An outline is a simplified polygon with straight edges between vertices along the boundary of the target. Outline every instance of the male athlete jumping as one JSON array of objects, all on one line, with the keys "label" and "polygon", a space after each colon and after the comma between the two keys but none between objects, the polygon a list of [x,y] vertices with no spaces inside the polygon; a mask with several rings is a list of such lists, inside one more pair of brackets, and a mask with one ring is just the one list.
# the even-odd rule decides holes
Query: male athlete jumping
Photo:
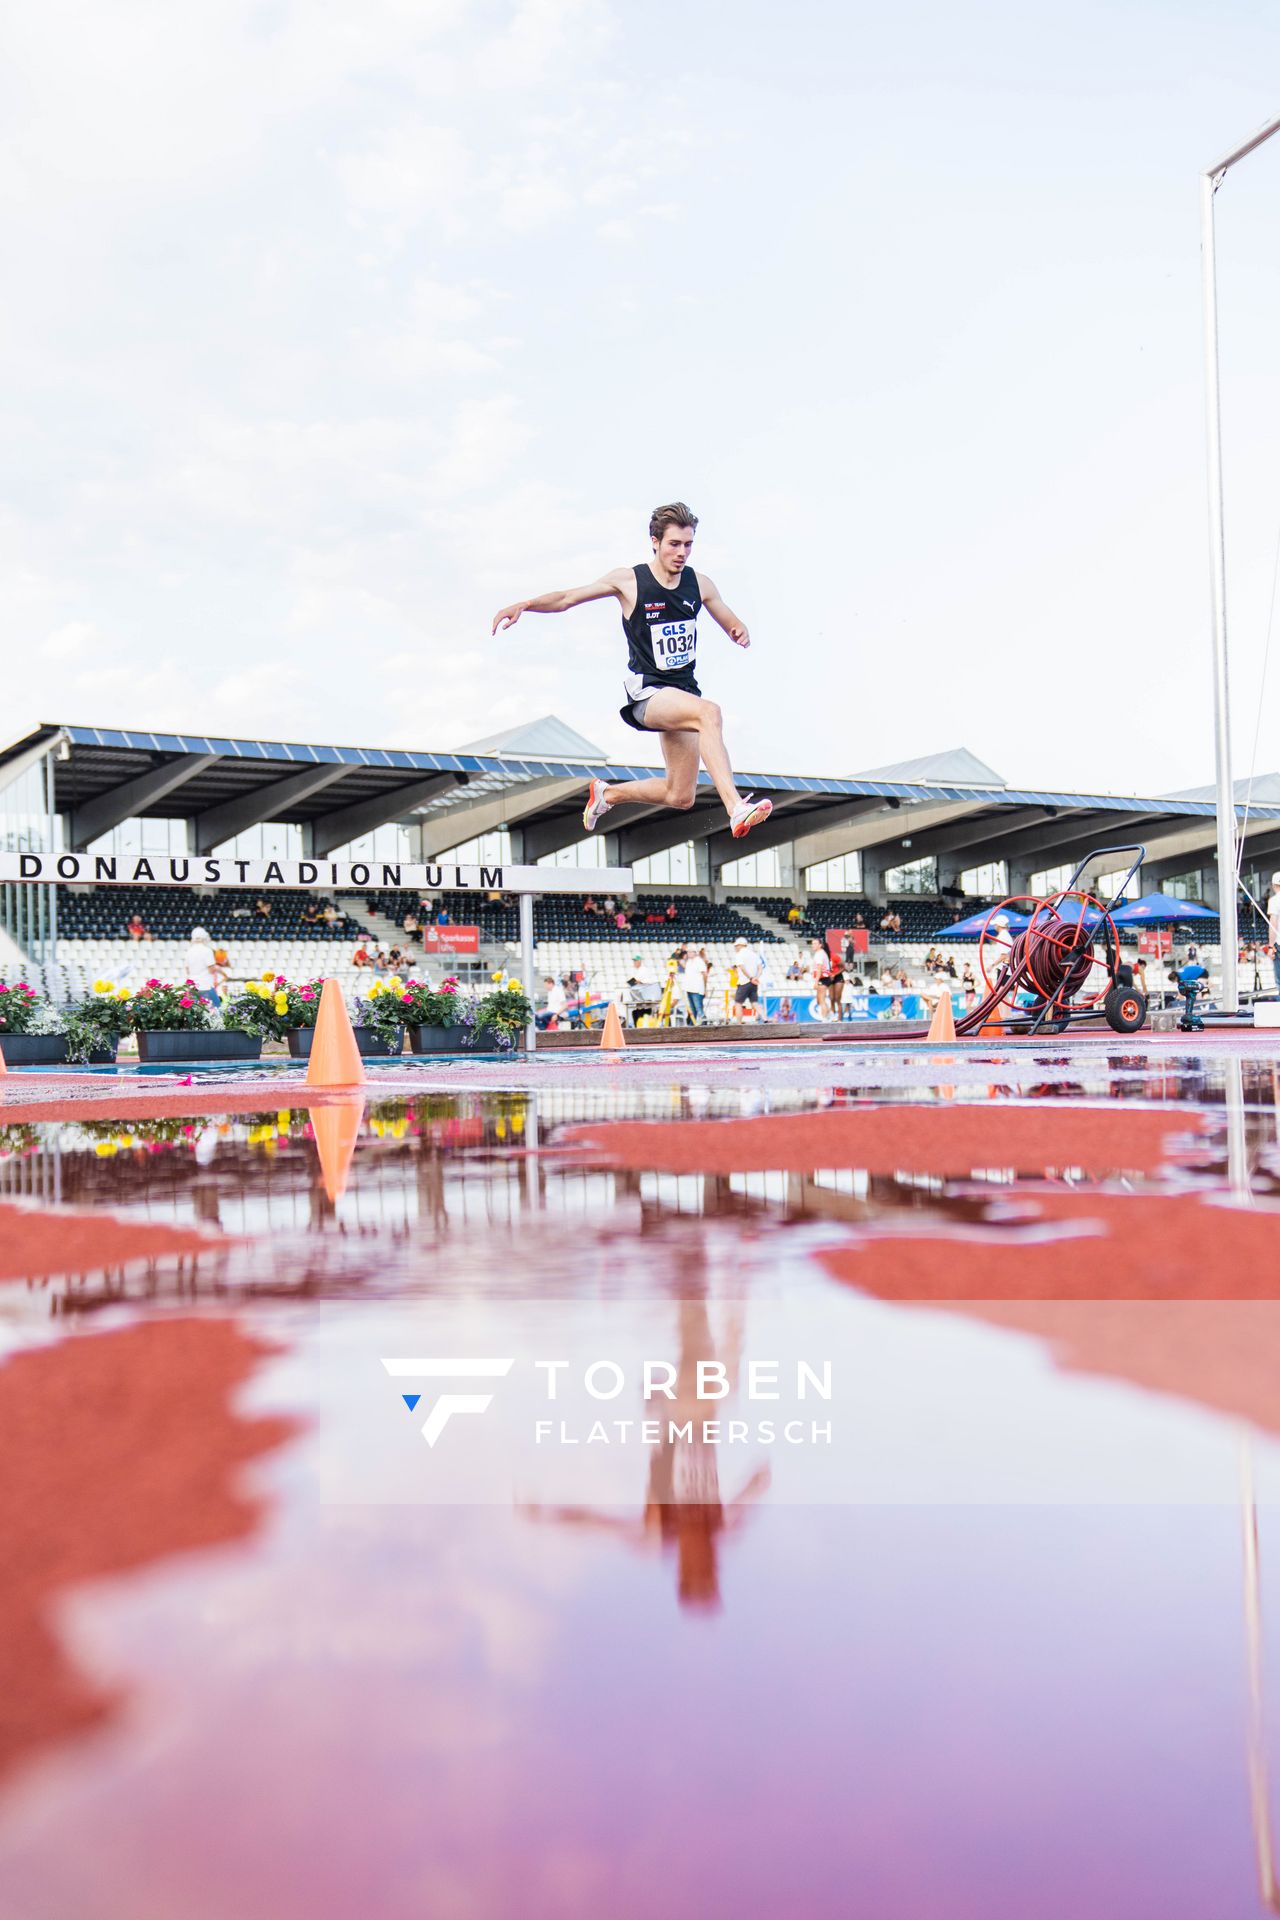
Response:
[{"label": "male athlete jumping", "polygon": [[698,520],[682,501],[655,509],[649,524],[654,562],[615,569],[589,585],[548,593],[507,606],[494,617],[493,632],[513,626],[523,612],[552,613],[611,596],[619,601],[629,651],[621,716],[634,729],[660,733],[666,777],[610,784],[593,778],[582,820],[589,834],[612,807],[628,803],[664,805],[684,811],[694,807],[700,759],[728,811],[733,838],[741,838],[771,814],[771,802],[742,795],[736,787],[723,737],[721,707],[701,696],[696,677],[697,616],[703,606],[739,647],[751,645],[747,628],[722,600],[713,581],[688,565]]}]

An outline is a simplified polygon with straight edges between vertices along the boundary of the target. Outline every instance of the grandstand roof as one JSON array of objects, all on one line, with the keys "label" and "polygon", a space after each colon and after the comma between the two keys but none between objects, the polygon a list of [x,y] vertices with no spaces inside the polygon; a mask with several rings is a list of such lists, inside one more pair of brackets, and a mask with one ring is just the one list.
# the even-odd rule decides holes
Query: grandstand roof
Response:
[{"label": "grandstand roof", "polygon": [[[0,752],[0,779],[55,747],[56,806],[67,822],[67,845],[79,849],[131,816],[181,817],[192,822],[193,851],[204,851],[261,822],[301,822],[310,852],[320,857],[385,823],[405,820],[421,827],[423,857],[432,858],[483,833],[509,828],[519,860],[533,861],[581,839],[582,788],[592,774],[623,781],[661,772],[655,765],[609,762],[585,754],[518,751],[504,734],[484,751],[428,752],[103,729],[49,723]],[[716,793],[703,775],[693,811],[630,807],[610,820],[600,858],[623,866],[686,841],[706,842],[710,872],[745,854],[791,843],[797,868],[852,851],[882,850],[887,866],[937,853],[966,868],[1002,858],[1041,869],[1076,859],[1092,845],[1143,840],[1152,859],[1202,864],[1212,859],[1215,808],[1211,797],[1141,797],[1009,787],[964,749],[863,775],[741,774],[742,788],[771,797],[775,813],[745,844],[731,840]],[[1280,798],[1262,800],[1256,781],[1248,822],[1250,853],[1280,853]],[[538,738],[541,728],[563,725],[549,716],[512,735]]]}]

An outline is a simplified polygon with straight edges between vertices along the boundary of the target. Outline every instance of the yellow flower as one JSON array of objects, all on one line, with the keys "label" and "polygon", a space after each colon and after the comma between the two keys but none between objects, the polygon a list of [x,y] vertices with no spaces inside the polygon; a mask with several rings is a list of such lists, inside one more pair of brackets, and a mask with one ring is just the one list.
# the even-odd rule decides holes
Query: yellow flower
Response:
[{"label": "yellow flower", "polygon": [[276,977],[274,969],[266,969],[260,977],[263,982],[273,983]]},{"label": "yellow flower", "polygon": [[131,997],[129,988],[123,986],[116,990],[115,997],[119,1000],[126,1000]]},{"label": "yellow flower", "polygon": [[493,972],[491,975],[491,980],[496,983],[500,983],[503,977],[501,969]]},{"label": "yellow flower", "polygon": [[274,995],[273,1002],[274,1011],[279,1015],[287,1013],[289,1004],[287,994],[279,991]]},{"label": "yellow flower", "polygon": [[281,1134],[288,1134],[291,1122],[291,1114],[289,1110],[280,1110],[277,1114],[276,1119],[277,1127]]},{"label": "yellow flower", "polygon": [[102,979],[99,979],[94,981],[93,990],[95,994],[104,994],[113,991],[112,983]]},{"label": "yellow flower", "polygon": [[110,1157],[115,1155],[117,1151],[117,1146],[114,1140],[101,1140],[95,1143],[94,1153],[99,1157]]},{"label": "yellow flower", "polygon": [[519,992],[523,991],[521,982],[517,979],[513,978],[508,978],[506,985],[507,991]]}]

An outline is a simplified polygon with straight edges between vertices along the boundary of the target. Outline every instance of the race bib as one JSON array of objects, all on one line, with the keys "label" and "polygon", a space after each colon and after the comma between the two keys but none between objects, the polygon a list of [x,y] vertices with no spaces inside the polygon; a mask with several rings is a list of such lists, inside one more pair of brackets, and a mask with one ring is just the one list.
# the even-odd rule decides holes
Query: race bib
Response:
[{"label": "race bib", "polygon": [[696,618],[677,622],[651,623],[649,631],[655,664],[660,671],[673,672],[694,667],[696,663]]}]

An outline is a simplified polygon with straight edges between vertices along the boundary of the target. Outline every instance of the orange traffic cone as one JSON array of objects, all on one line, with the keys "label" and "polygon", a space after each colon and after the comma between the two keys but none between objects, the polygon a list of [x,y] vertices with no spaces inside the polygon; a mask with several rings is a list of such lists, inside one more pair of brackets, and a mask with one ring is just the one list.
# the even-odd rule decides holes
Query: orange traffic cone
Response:
[{"label": "orange traffic cone", "polygon": [[346,1189],[352,1160],[364,1113],[364,1101],[362,1097],[352,1101],[343,1101],[311,1110],[311,1123],[319,1160],[323,1185],[330,1201],[335,1202]]},{"label": "orange traffic cone", "polygon": [[309,1085],[319,1087],[345,1087],[362,1085],[365,1081],[364,1067],[340,987],[336,979],[325,978],[306,1077]]},{"label": "orange traffic cone", "polygon": [[955,1041],[956,1035],[951,991],[947,989],[942,992],[933,1013],[927,1037],[931,1041]]},{"label": "orange traffic cone", "polygon": [[610,1002],[608,1008],[600,1042],[601,1049],[622,1050],[626,1045],[625,1037],[616,1003]]},{"label": "orange traffic cone", "polygon": [[1007,1015],[1006,1002],[1000,1001],[988,1014],[978,1034],[979,1038],[988,1037],[1003,1038]]}]

